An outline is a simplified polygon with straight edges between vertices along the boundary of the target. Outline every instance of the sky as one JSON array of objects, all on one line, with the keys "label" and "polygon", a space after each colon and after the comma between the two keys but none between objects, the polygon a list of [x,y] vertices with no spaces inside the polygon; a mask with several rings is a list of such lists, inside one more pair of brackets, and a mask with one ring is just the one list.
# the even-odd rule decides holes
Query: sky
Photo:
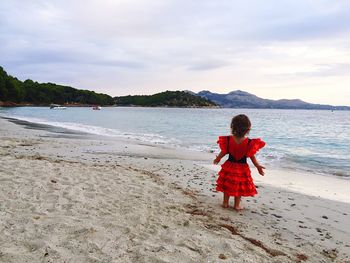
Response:
[{"label": "sky", "polygon": [[243,90],[264,98],[277,99],[302,99],[308,102],[350,106],[350,0],[216,0],[77,0],[73,1],[61,0],[0,0],[0,65],[10,74],[24,80],[29,78],[41,82],[51,82],[105,93],[115,96],[134,94],[151,94],[167,90],[190,90],[196,92],[204,90],[220,93],[226,93],[236,90]]}]

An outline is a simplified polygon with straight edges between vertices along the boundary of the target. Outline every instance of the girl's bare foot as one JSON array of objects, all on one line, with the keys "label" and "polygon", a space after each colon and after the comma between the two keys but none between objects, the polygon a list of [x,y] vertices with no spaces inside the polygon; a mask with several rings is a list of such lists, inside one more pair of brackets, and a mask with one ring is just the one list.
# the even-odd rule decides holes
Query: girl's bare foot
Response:
[{"label": "girl's bare foot", "polygon": [[225,203],[221,205],[223,208],[229,208],[229,204],[225,204]]},{"label": "girl's bare foot", "polygon": [[241,198],[241,196],[235,196],[234,200],[235,202],[234,201],[234,206],[233,208],[237,211],[243,210],[244,208],[240,206]]}]

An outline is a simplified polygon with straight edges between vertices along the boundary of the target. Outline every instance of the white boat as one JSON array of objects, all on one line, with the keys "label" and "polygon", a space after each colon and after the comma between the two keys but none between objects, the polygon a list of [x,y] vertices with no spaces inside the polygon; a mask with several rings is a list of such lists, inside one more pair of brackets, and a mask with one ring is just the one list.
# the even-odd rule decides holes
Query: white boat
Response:
[{"label": "white boat", "polygon": [[50,106],[50,110],[51,109],[63,110],[67,108],[66,107],[56,104],[51,104]]},{"label": "white boat", "polygon": [[101,110],[101,107],[99,106],[95,106],[91,109],[96,110]]}]

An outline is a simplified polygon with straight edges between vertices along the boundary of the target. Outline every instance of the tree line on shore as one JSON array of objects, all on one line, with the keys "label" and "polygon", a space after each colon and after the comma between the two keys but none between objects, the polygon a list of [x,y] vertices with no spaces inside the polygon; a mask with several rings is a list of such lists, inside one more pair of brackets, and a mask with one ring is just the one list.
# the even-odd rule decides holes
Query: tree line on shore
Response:
[{"label": "tree line on shore", "polygon": [[115,97],[115,102],[117,106],[129,106],[136,105],[134,106],[153,107],[161,106],[176,107],[213,107],[218,105],[207,99],[197,96],[184,91],[166,91],[150,95],[132,95],[117,97]]},{"label": "tree line on shore", "polygon": [[80,90],[67,86],[58,85],[53,83],[39,83],[29,79],[21,81],[10,75],[0,66],[0,101],[5,102],[10,102],[20,104],[26,103],[36,105],[47,105],[52,103],[59,104],[87,104],[110,105],[114,105],[114,100],[111,96],[87,90]]},{"label": "tree line on shore", "polygon": [[62,104],[69,105],[101,105],[132,106],[155,107],[159,106],[178,107],[212,107],[217,105],[208,99],[183,91],[166,91],[151,95],[131,95],[112,98],[111,96],[105,94],[97,93],[93,91],[76,89],[68,86],[59,85],[52,83],[39,83],[29,79],[22,81],[10,75],[0,66],[0,105],[7,106],[36,105]]}]

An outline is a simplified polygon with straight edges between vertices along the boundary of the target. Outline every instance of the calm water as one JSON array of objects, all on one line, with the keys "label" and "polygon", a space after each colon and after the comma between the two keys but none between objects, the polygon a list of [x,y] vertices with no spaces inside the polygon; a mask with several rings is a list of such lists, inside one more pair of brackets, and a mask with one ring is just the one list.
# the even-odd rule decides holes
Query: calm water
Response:
[{"label": "calm water", "polygon": [[259,155],[259,159],[271,166],[312,171],[323,174],[350,177],[350,111],[314,111],[292,110],[215,109],[187,109],[165,108],[104,108],[100,111],[94,111],[89,108],[69,108],[65,110],[50,110],[45,107],[22,107],[18,108],[0,108],[0,115],[36,122],[97,134],[118,137],[125,137],[158,144],[171,145],[175,147],[183,147],[203,151],[218,150],[216,143],[218,135],[228,135],[231,116],[241,113],[248,114],[253,124],[250,137],[260,137],[267,142],[267,146]]}]

